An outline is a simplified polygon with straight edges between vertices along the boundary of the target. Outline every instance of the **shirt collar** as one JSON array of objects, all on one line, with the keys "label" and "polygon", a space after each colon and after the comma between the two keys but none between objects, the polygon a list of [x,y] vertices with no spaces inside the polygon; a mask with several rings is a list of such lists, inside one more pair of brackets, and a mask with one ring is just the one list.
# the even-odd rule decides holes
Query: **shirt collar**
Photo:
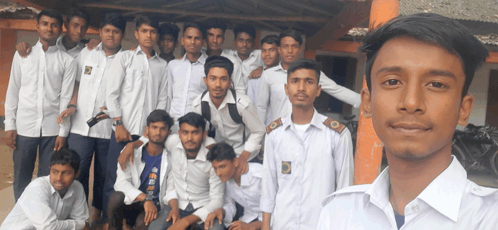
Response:
[{"label": "shirt collar", "polygon": [[287,73],[287,69],[286,71],[282,66],[282,62],[280,61],[278,65],[276,66],[276,70],[279,70],[284,72]]},{"label": "shirt collar", "polygon": [[[135,54],[137,54],[141,53],[145,55],[146,55],[141,48],[141,47],[142,46],[138,45],[135,51]],[[159,58],[159,57],[156,51],[154,50],[153,49],[154,55],[149,59],[147,60],[150,60],[154,58]]]},{"label": "shirt collar", "polygon": [[[204,65],[205,61],[208,57],[206,53],[205,52],[201,52],[201,55],[200,56],[194,64],[199,63]],[[187,59],[186,54],[185,54],[182,59],[182,61],[186,61],[189,62],[191,61]]]},{"label": "shirt collar", "polygon": [[[57,51],[59,48],[57,44],[53,46],[49,46],[46,52],[49,53],[51,53]],[[43,46],[40,41],[40,38],[37,43],[36,43],[34,47],[43,50]]]},{"label": "shirt collar", "polygon": [[[230,89],[229,90],[228,88],[227,93],[224,99],[220,105],[218,109],[219,110],[223,109],[226,105],[227,104],[234,104],[236,103],[234,99],[233,95]],[[211,99],[208,92],[202,99],[202,101],[205,101],[209,103],[210,105],[214,106],[214,104]]]},{"label": "shirt collar", "polygon": [[[246,60],[250,59],[252,57],[256,56],[255,51],[256,53],[256,49],[255,49],[252,51],[251,52],[249,56]],[[238,52],[236,49],[234,53],[233,53],[236,58],[238,58],[241,62],[242,60],[242,58],[241,60],[238,54]]]},{"label": "shirt collar", "polygon": [[[66,52],[68,51],[64,46],[62,41],[64,36],[60,36],[57,40],[56,42],[56,46],[63,51]],[[70,50],[74,49],[78,47],[79,47],[80,50],[84,48],[85,44],[81,42],[78,42],[76,46],[71,49]]]},{"label": "shirt collar", "polygon": [[[310,122],[310,126],[313,126],[319,129],[323,129],[323,123],[321,120],[320,114],[314,108],[314,111],[312,119]],[[292,113],[288,115],[286,115],[288,116],[284,119],[283,124],[284,129],[290,128],[293,123],[292,120]]]},{"label": "shirt collar", "polygon": [[[206,162],[207,160],[207,156],[208,150],[205,145],[206,140],[204,140],[195,159],[196,160]],[[185,152],[185,157],[186,157],[186,153],[181,141],[180,140],[176,146],[176,148],[181,150],[184,154]]]}]

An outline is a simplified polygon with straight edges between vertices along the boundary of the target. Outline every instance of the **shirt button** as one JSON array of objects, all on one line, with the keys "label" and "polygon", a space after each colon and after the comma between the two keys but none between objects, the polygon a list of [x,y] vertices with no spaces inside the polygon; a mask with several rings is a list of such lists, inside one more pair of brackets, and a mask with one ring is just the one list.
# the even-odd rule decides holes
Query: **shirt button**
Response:
[{"label": "shirt button", "polygon": [[475,186],[474,191],[480,191],[483,190],[479,187],[476,187]]},{"label": "shirt button", "polygon": [[412,208],[413,213],[414,212],[418,212],[419,210],[419,206],[418,205],[414,205]]}]

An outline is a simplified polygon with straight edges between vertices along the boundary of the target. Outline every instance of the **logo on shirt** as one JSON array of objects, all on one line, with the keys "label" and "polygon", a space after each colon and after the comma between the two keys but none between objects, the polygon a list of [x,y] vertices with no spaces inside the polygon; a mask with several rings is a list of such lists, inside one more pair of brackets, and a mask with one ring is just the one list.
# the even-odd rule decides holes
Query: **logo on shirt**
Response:
[{"label": "logo on shirt", "polygon": [[84,74],[86,75],[90,75],[92,71],[92,67],[90,66],[85,66]]},{"label": "logo on shirt", "polygon": [[289,161],[282,161],[282,166],[281,170],[282,174],[291,174],[291,162]]}]

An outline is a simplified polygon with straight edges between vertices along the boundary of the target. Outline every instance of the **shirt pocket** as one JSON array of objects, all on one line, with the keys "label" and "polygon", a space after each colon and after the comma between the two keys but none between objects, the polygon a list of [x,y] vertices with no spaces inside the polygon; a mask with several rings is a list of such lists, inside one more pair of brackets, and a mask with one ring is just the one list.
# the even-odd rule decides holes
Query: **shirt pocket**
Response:
[{"label": "shirt pocket", "polygon": [[141,70],[133,68],[127,68],[125,74],[126,72],[125,77],[123,83],[123,87],[126,91],[133,90],[135,87],[142,88],[142,79],[143,73]]},{"label": "shirt pocket", "polygon": [[276,161],[276,168],[277,174],[279,178],[288,179],[292,177],[297,172],[295,169],[297,165],[296,166],[296,161],[294,160],[292,156],[288,156],[288,154],[284,154],[280,153],[278,158],[277,156]]}]

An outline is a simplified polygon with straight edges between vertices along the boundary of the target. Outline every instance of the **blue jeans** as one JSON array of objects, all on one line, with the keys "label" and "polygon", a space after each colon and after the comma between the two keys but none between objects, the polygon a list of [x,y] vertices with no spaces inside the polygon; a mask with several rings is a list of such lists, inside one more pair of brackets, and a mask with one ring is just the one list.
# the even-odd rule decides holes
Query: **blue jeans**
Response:
[{"label": "blue jeans", "polygon": [[14,172],[14,181],[13,186],[15,199],[16,203],[24,190],[31,181],[35,164],[37,152],[39,152],[39,160],[37,177],[45,176],[49,175],[50,165],[50,159],[54,151],[55,141],[58,136],[44,137],[27,137],[19,135],[18,134],[16,142],[16,148],[13,152]]},{"label": "blue jeans", "polygon": [[87,198],[88,200],[89,186],[89,172],[93,155],[95,154],[94,170],[93,193],[93,197],[92,206],[101,211],[103,207],[103,194],[107,164],[107,158],[110,140],[108,139],[94,138],[71,133],[68,138],[68,144],[69,148],[75,151],[79,154],[81,159],[80,164],[80,174],[77,180],[81,182],[83,186]]}]

